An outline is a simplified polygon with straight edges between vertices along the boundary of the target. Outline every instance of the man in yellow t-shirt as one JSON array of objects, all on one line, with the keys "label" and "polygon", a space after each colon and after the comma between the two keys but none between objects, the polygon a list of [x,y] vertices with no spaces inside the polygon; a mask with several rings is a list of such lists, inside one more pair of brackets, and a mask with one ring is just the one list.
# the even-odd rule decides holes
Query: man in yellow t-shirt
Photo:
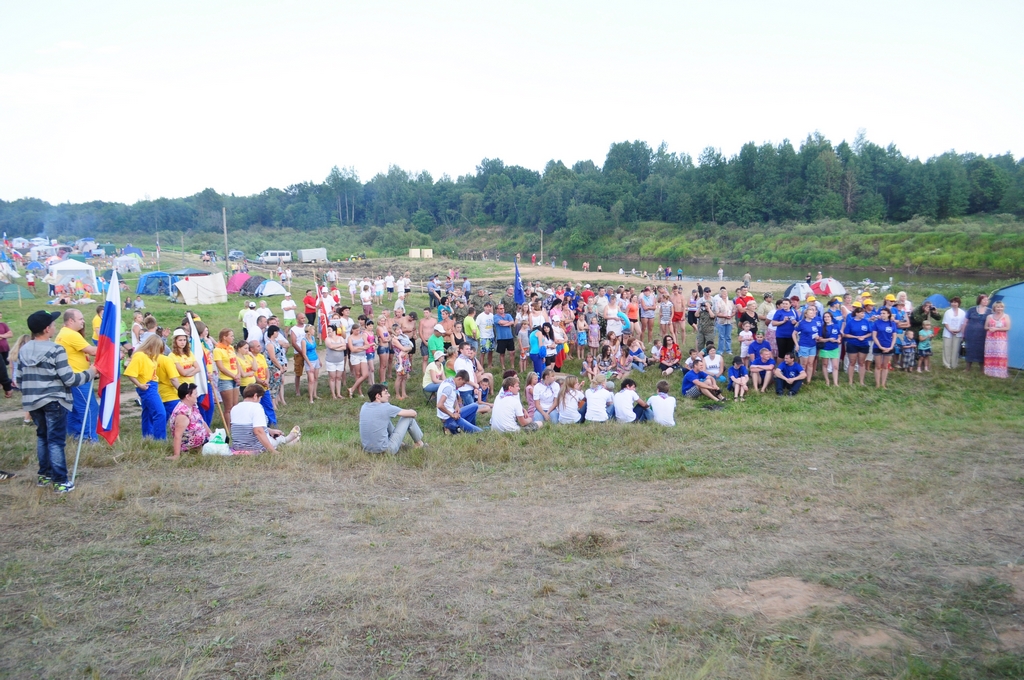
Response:
[{"label": "man in yellow t-shirt", "polygon": [[[63,326],[53,341],[66,349],[69,367],[76,373],[87,371],[90,366],[90,357],[95,357],[96,347],[90,344],[83,335],[86,321],[79,309],[67,309],[63,317]],[[85,384],[72,388],[73,408],[67,419],[67,433],[77,439],[81,434],[86,439],[92,441],[98,440],[96,428],[99,407],[94,395],[91,381]],[[85,425],[83,435],[83,421]]]},{"label": "man in yellow t-shirt", "polygon": [[99,304],[96,309],[96,314],[92,321],[92,337],[93,345],[98,345],[99,333],[102,321],[102,317],[104,306]]}]

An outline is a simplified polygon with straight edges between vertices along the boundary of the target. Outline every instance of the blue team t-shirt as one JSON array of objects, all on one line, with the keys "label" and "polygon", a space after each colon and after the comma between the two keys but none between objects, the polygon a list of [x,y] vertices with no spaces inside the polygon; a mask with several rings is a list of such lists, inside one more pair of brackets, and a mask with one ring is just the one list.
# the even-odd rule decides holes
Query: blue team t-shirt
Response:
[{"label": "blue team t-shirt", "polygon": [[766,349],[771,350],[771,346],[767,341],[761,342],[754,340],[748,345],[748,355],[752,357],[759,358],[761,349]]},{"label": "blue team t-shirt", "polygon": [[854,319],[852,315],[848,315],[843,332],[848,335],[863,336],[867,334],[868,338],[863,340],[856,338],[849,338],[847,342],[849,346],[859,348],[867,348],[871,342],[870,335],[873,329],[873,324],[865,318],[858,320]]},{"label": "blue team t-shirt", "polygon": [[767,367],[771,370],[773,370],[775,366],[775,361],[771,356],[766,360],[762,361],[761,356],[757,356],[752,359],[751,366]]},{"label": "blue team t-shirt", "polygon": [[789,379],[791,379],[799,375],[803,370],[802,366],[795,362],[790,365],[783,362],[778,367],[783,376]]},{"label": "blue team t-shirt", "polygon": [[877,339],[875,346],[880,352],[885,348],[887,350],[893,345],[893,338],[896,332],[896,323],[893,321],[884,321],[880,319],[874,322],[874,329]]},{"label": "blue team t-shirt", "polygon": [[816,342],[815,335],[817,335],[819,328],[815,318],[811,320],[802,320],[797,324],[796,331],[798,335],[798,343],[800,347],[805,348],[816,347]]},{"label": "blue team t-shirt", "polygon": [[707,379],[708,374],[702,371],[698,372],[691,370],[685,374],[682,383],[681,393],[685,396],[687,392],[694,387],[694,381],[703,381]]},{"label": "blue team t-shirt", "polygon": [[776,331],[777,337],[787,338],[792,336],[795,329],[796,313],[792,310],[787,311],[780,309],[773,314],[773,321],[785,321],[776,327]]},{"label": "blue team t-shirt", "polygon": [[731,390],[733,380],[742,377],[748,376],[748,370],[746,366],[740,365],[739,367],[731,366],[728,371],[729,387]]},{"label": "blue team t-shirt", "polygon": [[838,324],[834,323],[824,327],[820,332],[825,341],[822,348],[825,351],[832,351],[839,348],[840,328]]}]

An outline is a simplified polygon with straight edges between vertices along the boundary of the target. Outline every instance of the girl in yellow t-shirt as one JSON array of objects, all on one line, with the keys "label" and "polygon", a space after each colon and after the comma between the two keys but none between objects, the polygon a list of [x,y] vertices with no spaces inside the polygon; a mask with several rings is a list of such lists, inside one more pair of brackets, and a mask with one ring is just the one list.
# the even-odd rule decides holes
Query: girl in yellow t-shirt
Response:
[{"label": "girl in yellow t-shirt", "polygon": [[158,385],[156,380],[157,358],[162,355],[164,345],[162,339],[156,335],[151,335],[133,352],[131,360],[123,373],[135,386],[142,405],[142,419],[141,428],[143,437],[150,437],[157,440],[166,440],[166,413],[158,392]]},{"label": "girl in yellow t-shirt", "polygon": [[240,378],[240,387],[243,391],[246,386],[256,383],[254,365],[254,356],[250,351],[247,341],[242,340],[235,344],[235,349],[237,357],[238,371]]},{"label": "girl in yellow t-shirt", "polygon": [[237,404],[239,380],[237,356],[234,347],[234,334],[232,329],[222,329],[218,336],[218,342],[213,351],[213,359],[217,367],[219,375],[218,382],[218,389],[222,398],[223,417],[226,429],[230,432],[230,411]]}]

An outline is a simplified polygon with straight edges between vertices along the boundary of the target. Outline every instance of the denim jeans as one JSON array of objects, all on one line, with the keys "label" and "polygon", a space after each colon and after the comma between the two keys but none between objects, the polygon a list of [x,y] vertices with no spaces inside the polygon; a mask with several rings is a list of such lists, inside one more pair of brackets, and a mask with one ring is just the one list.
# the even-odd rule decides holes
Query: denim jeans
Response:
[{"label": "denim jeans", "polygon": [[638,404],[635,404],[633,408],[634,413],[636,416],[634,423],[638,423],[647,422],[653,420],[653,409],[649,407],[645,409]]},{"label": "denim jeans", "polygon": [[67,431],[67,410],[57,402],[50,402],[44,406],[30,412],[32,419],[36,426],[37,444],[37,455],[39,466],[38,475],[48,478],[59,485],[68,482],[65,454],[65,450]]},{"label": "denim jeans", "polygon": [[88,412],[85,424],[84,439],[94,441],[98,440],[97,429],[97,423],[99,407],[92,388],[92,383],[90,382],[71,389],[73,397],[73,408],[67,417],[67,432],[76,440],[82,432],[83,418],[85,414],[86,405],[88,402]]},{"label": "denim jeans", "polygon": [[422,432],[414,418],[403,417],[398,419],[397,426],[389,422],[388,427],[389,444],[386,453],[392,454],[396,454],[399,450],[407,433],[410,434],[415,442],[421,442],[423,438]]},{"label": "denim jeans", "polygon": [[[559,421],[559,414],[557,409],[553,409],[549,414],[551,424],[557,424]],[[544,417],[539,411],[535,411],[533,418],[533,422],[544,422]]]},{"label": "denim jeans", "polygon": [[718,324],[716,327],[718,337],[717,342],[718,354],[732,353],[731,347],[732,325],[730,324]]},{"label": "denim jeans", "polygon": [[483,430],[475,425],[477,409],[478,409],[477,403],[466,406],[465,404],[461,409],[459,419],[449,418],[445,419],[443,426],[454,434],[459,429],[467,433],[477,433]]}]

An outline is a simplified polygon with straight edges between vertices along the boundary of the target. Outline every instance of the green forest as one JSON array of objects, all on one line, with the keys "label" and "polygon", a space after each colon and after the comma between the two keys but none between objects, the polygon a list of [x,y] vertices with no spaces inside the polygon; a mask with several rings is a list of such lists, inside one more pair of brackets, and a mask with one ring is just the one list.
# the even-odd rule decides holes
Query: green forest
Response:
[{"label": "green forest", "polygon": [[183,233],[190,249],[221,246],[221,209],[226,207],[233,245],[251,252],[270,247],[302,247],[327,244],[332,258],[356,253],[399,255],[411,246],[431,246],[446,253],[533,251],[545,238],[545,252],[566,256],[616,256],[670,261],[704,257],[726,261],[859,266],[878,265],[1015,272],[1024,267],[1024,164],[1009,154],[988,157],[951,151],[924,161],[903,155],[893,144],[883,148],[860,135],[851,143],[833,144],[819,134],[811,134],[796,148],[788,139],[777,145],[748,143],[728,159],[718,149],[706,148],[697,159],[640,141],[612,143],[603,162],[550,160],[542,172],[484,158],[471,175],[435,179],[427,172],[413,174],[395,166],[363,183],[354,168],[333,168],[323,181],[302,183],[243,197],[221,194],[210,187],[190,197],[141,201],[131,205],[103,202],[52,205],[36,198],[0,201],[0,226],[10,237],[43,235],[64,240],[78,236],[149,240],[157,230],[175,244]]}]

